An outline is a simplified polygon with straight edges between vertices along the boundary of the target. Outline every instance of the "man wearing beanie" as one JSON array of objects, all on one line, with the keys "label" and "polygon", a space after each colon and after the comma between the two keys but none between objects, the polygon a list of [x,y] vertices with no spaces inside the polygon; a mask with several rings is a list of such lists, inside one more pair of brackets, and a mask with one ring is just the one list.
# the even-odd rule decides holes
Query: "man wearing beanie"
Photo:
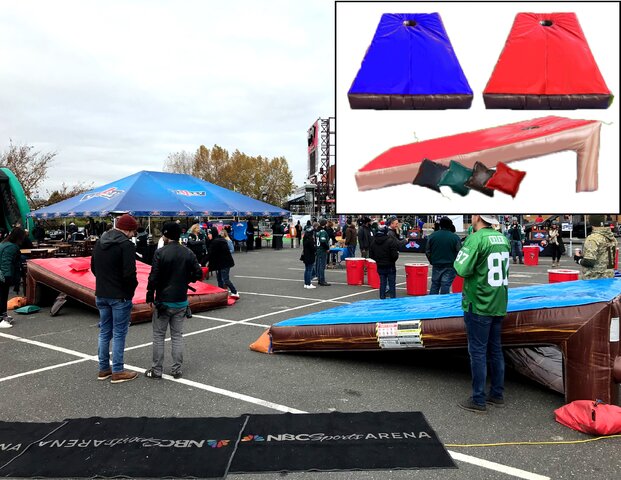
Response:
[{"label": "man wearing beanie", "polygon": [[617,242],[610,228],[604,225],[605,219],[605,215],[589,215],[589,219],[592,226],[592,232],[585,240],[582,255],[575,255],[574,259],[582,268],[582,279],[614,278],[614,261],[616,253]]},{"label": "man wearing beanie", "polygon": [[455,233],[451,232],[452,222],[448,217],[442,216],[439,222],[440,229],[431,234],[427,239],[426,250],[426,256],[432,266],[432,275],[429,295],[440,294],[448,294],[455,278],[456,274],[453,264],[461,247],[461,240]]},{"label": "man wearing beanie", "polygon": [[174,222],[166,222],[163,226],[162,233],[165,238],[169,240],[164,246],[155,252],[148,281],[146,301],[151,305],[155,304],[152,321],[153,333],[153,346],[152,367],[144,373],[146,377],[154,379],[162,379],[165,337],[169,324],[170,328],[172,356],[173,362],[171,373],[174,378],[181,378],[184,348],[183,339],[183,319],[189,315],[187,292],[189,283],[196,282],[202,278],[202,270],[194,252],[179,243],[181,232],[181,226]]},{"label": "man wearing beanie", "polygon": [[[462,301],[472,376],[472,396],[459,404],[460,408],[478,413],[486,412],[488,404],[498,407],[504,407],[504,360],[501,342],[502,322],[507,313],[509,262],[510,246],[507,238],[491,226],[499,223],[496,215],[472,215],[473,233],[467,237],[453,264],[457,274],[464,278]],[[487,396],[485,392],[488,361],[490,367],[491,387]]]},{"label": "man wearing beanie", "polygon": [[[105,232],[95,244],[91,260],[91,270],[96,279],[96,305],[100,314],[100,328],[98,348],[99,362],[98,381],[112,377],[111,383],[120,383],[135,379],[138,373],[124,371],[124,357],[125,341],[130,322],[133,296],[138,283],[136,271],[135,246],[130,240],[135,234],[138,226],[136,220],[126,213],[117,219],[115,228]],[[112,367],[110,367],[110,343],[112,339]]]}]

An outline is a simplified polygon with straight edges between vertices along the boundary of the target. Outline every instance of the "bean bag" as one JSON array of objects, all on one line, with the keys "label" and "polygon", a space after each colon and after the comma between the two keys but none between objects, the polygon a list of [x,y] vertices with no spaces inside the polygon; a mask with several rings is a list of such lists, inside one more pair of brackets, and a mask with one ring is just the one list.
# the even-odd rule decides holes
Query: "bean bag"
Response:
[{"label": "bean bag", "polygon": [[487,188],[491,188],[497,190],[515,197],[519,189],[521,183],[526,173],[509,167],[502,162],[498,162],[496,171],[493,176],[489,179],[485,185]]}]

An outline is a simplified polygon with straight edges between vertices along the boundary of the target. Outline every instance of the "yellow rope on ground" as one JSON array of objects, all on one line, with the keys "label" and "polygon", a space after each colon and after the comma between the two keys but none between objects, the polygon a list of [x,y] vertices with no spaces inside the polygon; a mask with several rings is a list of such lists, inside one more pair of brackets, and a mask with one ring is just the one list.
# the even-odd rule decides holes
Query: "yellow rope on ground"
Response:
[{"label": "yellow rope on ground", "polygon": [[523,442],[507,442],[483,444],[445,444],[446,447],[454,448],[467,447],[494,447],[499,446],[522,445],[549,445],[572,444],[586,443],[601,440],[621,437],[621,434],[616,434],[614,435],[602,436],[583,440],[565,441],[545,441],[529,442],[531,441]]}]

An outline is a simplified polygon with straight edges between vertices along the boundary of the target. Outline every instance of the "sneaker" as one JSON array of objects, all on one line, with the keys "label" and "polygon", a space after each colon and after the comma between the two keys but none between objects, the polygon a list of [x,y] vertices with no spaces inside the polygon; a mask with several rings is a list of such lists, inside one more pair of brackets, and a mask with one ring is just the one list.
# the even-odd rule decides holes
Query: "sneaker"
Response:
[{"label": "sneaker", "polygon": [[160,380],[162,379],[162,375],[160,374],[156,374],[154,370],[152,369],[147,369],[149,370],[145,371],[145,376],[148,378]]},{"label": "sneaker", "polygon": [[459,402],[458,405],[462,409],[477,413],[485,413],[487,412],[487,408],[485,404],[484,405],[480,405],[473,402],[471,397],[463,402]]},{"label": "sneaker", "polygon": [[232,298],[239,299],[240,297],[239,293],[231,293],[229,296]]},{"label": "sneaker", "polygon": [[120,383],[129,381],[133,380],[138,377],[138,373],[136,372],[129,372],[125,370],[117,373],[112,373],[112,376],[111,383]]},{"label": "sneaker", "polygon": [[318,284],[321,286],[330,286],[331,284],[326,282],[322,282]]},{"label": "sneaker", "polygon": [[1,329],[5,329],[12,328],[13,326],[10,322],[4,319],[3,318],[1,322],[0,320],[0,327]]},{"label": "sneaker", "polygon": [[175,379],[179,379],[183,376],[181,371],[179,371],[177,372],[171,373],[172,377]]},{"label": "sneaker", "polygon": [[498,408],[504,408],[505,406],[505,402],[503,398],[495,397],[487,397],[485,402],[489,405],[492,405]]},{"label": "sneaker", "polygon": [[109,378],[112,376],[112,372],[111,369],[110,369],[103,371],[99,371],[97,379],[101,381]]},{"label": "sneaker", "polygon": [[304,288],[309,289],[315,289],[316,287],[315,285],[311,284],[307,285],[304,285]]}]

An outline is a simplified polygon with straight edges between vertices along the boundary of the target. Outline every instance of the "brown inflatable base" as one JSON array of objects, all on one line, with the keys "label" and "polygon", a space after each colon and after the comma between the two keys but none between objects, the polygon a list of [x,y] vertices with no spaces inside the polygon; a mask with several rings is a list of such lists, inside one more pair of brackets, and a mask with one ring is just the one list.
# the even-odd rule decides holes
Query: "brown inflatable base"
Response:
[{"label": "brown inflatable base", "polygon": [[473,95],[455,95],[447,94],[425,95],[393,95],[371,94],[347,94],[351,109],[397,110],[432,110],[455,109],[467,109],[471,107]]},{"label": "brown inflatable base", "polygon": [[[532,310],[509,313],[503,322],[502,339],[503,346],[527,346],[556,345],[563,354],[564,393],[567,401],[590,399],[600,399],[607,403],[615,404],[618,400],[618,383],[621,378],[620,341],[610,341],[611,319],[621,315],[621,296],[612,301],[569,307]],[[361,350],[375,350],[395,348],[444,348],[467,347],[467,339],[462,316],[427,320],[420,320],[420,336],[415,333],[406,338],[383,337],[376,323],[272,327],[251,348],[262,352]]]},{"label": "brown inflatable base", "polygon": [[505,94],[484,94],[483,97],[486,109],[540,110],[563,110],[586,109],[606,109],[612,104],[613,96],[609,94],[558,95],[527,95]]}]

